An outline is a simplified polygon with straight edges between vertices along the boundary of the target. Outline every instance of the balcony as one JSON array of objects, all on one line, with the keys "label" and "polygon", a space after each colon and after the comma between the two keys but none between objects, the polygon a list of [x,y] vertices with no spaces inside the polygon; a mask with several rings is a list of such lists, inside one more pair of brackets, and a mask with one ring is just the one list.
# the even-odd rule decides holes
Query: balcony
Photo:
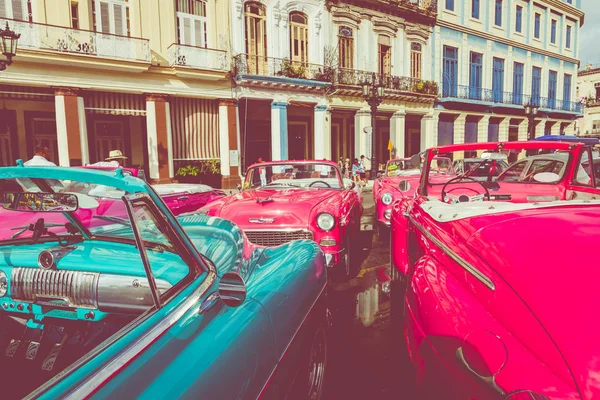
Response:
[{"label": "balcony", "polygon": [[20,34],[19,49],[47,50],[59,53],[67,53],[149,63],[150,59],[149,39],[136,38],[70,28],[52,25],[34,23],[0,18],[0,26],[4,26],[8,22],[11,29]]},{"label": "balcony", "polygon": [[457,100],[464,100],[467,102],[477,104],[520,108],[531,103],[541,109],[558,112],[566,112],[580,114],[584,111],[581,103],[538,96],[534,96],[511,92],[507,92],[461,85],[443,85],[440,102],[451,102]]},{"label": "balcony", "polygon": [[198,69],[222,71],[230,71],[230,58],[227,51],[208,48],[204,48],[178,44],[173,44],[168,47],[170,66],[173,67],[183,66]]},{"label": "balcony", "polygon": [[388,0],[384,1],[372,0],[326,0],[327,7],[334,15],[337,13],[344,13],[347,5],[355,5],[364,8],[376,10],[388,15],[392,15],[408,19],[414,23],[420,23],[432,26],[435,24],[438,8],[438,0]]},{"label": "balcony", "polygon": [[[383,86],[386,90],[386,97],[396,97],[402,94],[419,95],[424,95],[437,97],[438,91],[438,86],[436,82],[407,77],[396,76],[384,74],[375,74],[376,83]],[[339,87],[343,87],[357,91],[362,91],[362,82],[371,82],[373,78],[373,72],[350,69],[343,68],[339,68],[334,76],[333,85]]]},{"label": "balcony", "polygon": [[600,107],[600,98],[598,98],[588,97],[585,101],[585,107],[591,108],[592,107]]}]

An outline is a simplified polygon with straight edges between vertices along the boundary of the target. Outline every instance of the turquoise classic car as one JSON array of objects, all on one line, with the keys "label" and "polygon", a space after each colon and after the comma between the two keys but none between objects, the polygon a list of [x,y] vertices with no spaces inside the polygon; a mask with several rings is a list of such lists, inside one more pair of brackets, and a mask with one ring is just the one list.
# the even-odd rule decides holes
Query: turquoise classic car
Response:
[{"label": "turquoise classic car", "polygon": [[146,183],[119,170],[108,172],[71,168],[25,167],[20,163],[15,167],[0,168],[0,366],[2,400],[25,397],[51,399],[115,398],[296,399],[321,399],[327,361],[326,261],[317,243],[303,239],[268,249],[254,247],[236,225],[224,219],[189,213],[175,218],[159,195]]}]

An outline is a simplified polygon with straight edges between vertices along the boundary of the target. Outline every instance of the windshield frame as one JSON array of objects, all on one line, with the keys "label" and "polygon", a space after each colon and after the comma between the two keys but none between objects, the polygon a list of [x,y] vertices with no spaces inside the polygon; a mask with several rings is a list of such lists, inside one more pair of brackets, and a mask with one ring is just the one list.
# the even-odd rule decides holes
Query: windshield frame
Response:
[{"label": "windshield frame", "polygon": [[522,151],[527,150],[561,150],[569,153],[569,157],[565,171],[560,180],[551,184],[555,185],[563,183],[573,167],[574,160],[578,158],[577,156],[586,146],[581,143],[558,142],[542,141],[514,141],[510,142],[496,142],[474,143],[440,146],[430,148],[425,151],[425,160],[424,167],[419,186],[419,195],[424,196],[428,196],[428,188],[434,186],[429,181],[429,176],[432,160],[439,155],[450,153],[472,151],[495,151],[518,150]]},{"label": "windshield frame", "polygon": [[[251,181],[252,179],[252,175],[260,168],[269,168],[281,166],[310,165],[320,165],[325,166],[335,171],[338,182],[339,188],[331,187],[291,187],[285,186],[286,189],[318,189],[339,190],[343,190],[346,188],[342,178],[341,173],[337,164],[327,161],[295,161],[291,160],[289,161],[279,161],[256,163],[249,166],[244,177],[243,191],[256,190],[266,188],[265,186],[252,187]],[[274,185],[268,188],[274,189],[276,186]],[[317,181],[320,179],[316,178],[314,179]]]}]

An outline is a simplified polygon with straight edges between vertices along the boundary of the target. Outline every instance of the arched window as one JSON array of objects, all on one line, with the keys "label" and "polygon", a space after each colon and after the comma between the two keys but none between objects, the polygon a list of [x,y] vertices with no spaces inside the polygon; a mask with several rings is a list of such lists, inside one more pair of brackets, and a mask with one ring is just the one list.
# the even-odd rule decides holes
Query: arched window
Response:
[{"label": "arched window", "polygon": [[262,4],[255,2],[247,2],[245,5],[245,26],[247,62],[248,73],[258,74],[264,72],[267,67],[267,59],[266,16],[266,7]]},{"label": "arched window", "polygon": [[386,35],[378,35],[378,44],[379,66],[379,73],[382,75],[391,75],[391,55],[392,51],[391,42],[391,38]]},{"label": "arched window", "polygon": [[296,62],[304,64],[308,62],[308,18],[306,14],[294,11],[289,14],[290,28],[290,58],[292,62]]},{"label": "arched window", "polygon": [[338,31],[339,67],[344,68],[353,69],[353,64],[354,51],[353,31],[351,28],[344,26],[340,26]]},{"label": "arched window", "polygon": [[412,42],[411,45],[411,77],[417,79],[421,79],[422,75],[421,70],[422,72],[422,47],[420,43]]}]

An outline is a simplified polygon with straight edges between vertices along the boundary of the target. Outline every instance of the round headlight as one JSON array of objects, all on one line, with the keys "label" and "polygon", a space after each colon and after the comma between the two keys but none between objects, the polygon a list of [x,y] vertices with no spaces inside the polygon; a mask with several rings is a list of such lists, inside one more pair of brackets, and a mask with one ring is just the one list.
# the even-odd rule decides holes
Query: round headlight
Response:
[{"label": "round headlight", "polygon": [[393,199],[393,197],[391,193],[387,192],[381,196],[381,200],[384,205],[388,205],[392,203]]},{"label": "round headlight", "polygon": [[317,216],[317,221],[316,219],[317,225],[318,227],[323,230],[328,231],[332,230],[335,224],[335,220],[333,216],[331,214],[327,213],[322,213]]},{"label": "round headlight", "polygon": [[8,281],[6,273],[4,271],[0,271],[0,297],[2,297],[6,295],[8,287]]}]

